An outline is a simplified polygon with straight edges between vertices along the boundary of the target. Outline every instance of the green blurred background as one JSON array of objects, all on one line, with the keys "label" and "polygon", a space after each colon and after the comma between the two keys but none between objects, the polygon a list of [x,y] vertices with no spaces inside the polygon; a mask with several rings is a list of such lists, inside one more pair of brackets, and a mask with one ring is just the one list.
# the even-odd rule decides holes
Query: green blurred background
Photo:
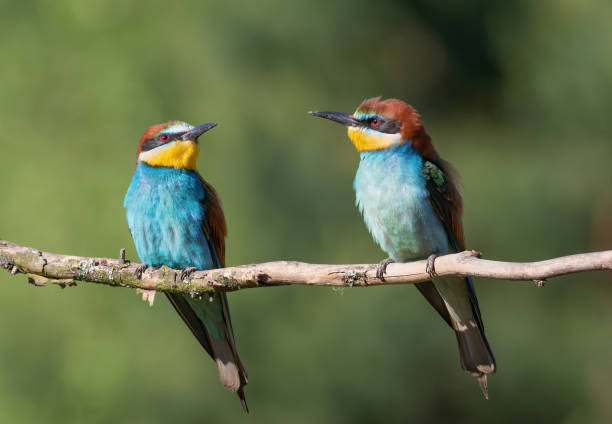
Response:
[{"label": "green blurred background", "polygon": [[[342,128],[306,115],[312,109],[351,111],[366,97],[381,95],[406,100],[419,110],[439,152],[463,173],[467,245],[493,259],[528,261],[612,247],[611,139],[612,81],[612,3],[603,0],[490,2],[396,1],[190,1],[168,2],[44,0],[26,2],[1,1],[0,134],[0,238],[54,252],[116,257],[121,247],[138,260],[124,217],[123,197],[134,171],[138,139],[148,126],[171,119],[220,124],[203,138],[199,170],[221,193],[229,225],[228,265],[285,259],[324,263],[372,263],[385,257],[370,238],[354,205],[352,179],[359,159]],[[252,382],[245,388],[252,414],[243,417],[238,399],[217,382],[216,368],[163,297],[150,309],[133,291],[85,284],[70,289],[36,288],[5,272],[0,273],[0,423],[41,423],[289,422],[293,423],[424,422],[528,422],[575,423],[612,421],[612,285],[610,274],[586,274],[556,279],[542,290],[532,284],[478,279],[476,283],[490,343],[496,354],[500,371],[489,379],[490,401],[483,400],[476,382],[459,368],[455,337],[414,288],[407,286],[339,290],[293,287],[252,290],[229,294],[239,350]]]}]

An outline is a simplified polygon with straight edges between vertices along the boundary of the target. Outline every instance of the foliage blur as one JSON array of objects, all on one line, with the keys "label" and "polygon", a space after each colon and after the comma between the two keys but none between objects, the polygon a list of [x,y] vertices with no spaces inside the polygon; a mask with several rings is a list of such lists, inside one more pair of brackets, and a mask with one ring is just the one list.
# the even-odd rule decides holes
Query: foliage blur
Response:
[{"label": "foliage blur", "polygon": [[[439,152],[462,172],[468,245],[492,259],[528,261],[612,247],[611,139],[612,81],[612,3],[602,0],[517,2],[367,1],[161,1],[75,0],[1,2],[0,132],[1,238],[54,252],[115,257],[123,246],[137,260],[124,215],[123,196],[134,171],[137,142],[147,126],[172,119],[220,124],[202,138],[201,173],[221,192],[229,225],[228,265],[285,259],[324,263],[374,263],[385,257],[371,239],[354,205],[352,179],[359,159],[341,127],[306,115],[312,109],[351,111],[366,97],[381,95],[406,100],[419,110]],[[217,382],[216,368],[163,297],[150,309],[133,291],[86,284],[64,290],[36,287],[0,272],[0,423],[36,423],[289,422],[293,423],[428,422],[531,422],[572,423],[612,421],[612,286],[609,274],[593,273],[555,279],[543,290],[528,283],[480,280],[476,282],[488,335],[500,368],[489,380],[490,401],[483,400],[475,380],[460,369],[454,336],[412,286],[336,290],[294,287],[250,290],[229,295],[239,350],[251,378],[246,393],[252,413],[244,418],[237,398]]]}]

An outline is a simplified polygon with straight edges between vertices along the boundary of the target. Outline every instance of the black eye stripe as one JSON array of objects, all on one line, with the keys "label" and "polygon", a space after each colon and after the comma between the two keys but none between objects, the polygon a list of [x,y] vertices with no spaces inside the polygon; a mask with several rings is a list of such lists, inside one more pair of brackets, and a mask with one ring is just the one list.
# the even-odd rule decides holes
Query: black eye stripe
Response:
[{"label": "black eye stripe", "polygon": [[[377,118],[371,118],[363,122],[363,126],[364,125],[376,131],[384,133],[393,134],[400,133],[402,125],[400,121],[394,120],[388,120],[381,118],[375,117]],[[374,126],[371,122],[375,119],[378,119],[378,125]]]},{"label": "black eye stripe", "polygon": [[147,139],[142,143],[141,148],[141,152],[149,151],[164,144],[166,144],[174,140],[178,139],[182,136],[182,132],[178,134],[164,134],[169,136],[169,139],[165,141],[161,139],[162,134],[152,138]]}]

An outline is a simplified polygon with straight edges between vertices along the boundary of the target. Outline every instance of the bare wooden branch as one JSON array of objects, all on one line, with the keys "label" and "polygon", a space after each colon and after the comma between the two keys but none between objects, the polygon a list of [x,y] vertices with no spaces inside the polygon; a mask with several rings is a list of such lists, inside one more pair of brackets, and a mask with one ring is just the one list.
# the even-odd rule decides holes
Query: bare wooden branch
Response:
[{"label": "bare wooden branch", "polygon": [[[212,291],[233,291],[245,288],[296,284],[318,286],[350,287],[355,286],[371,286],[418,283],[432,279],[426,271],[427,259],[408,263],[393,263],[388,266],[384,282],[376,277],[376,264],[331,265],[281,261],[194,272],[181,280],[181,271],[163,267],[156,269],[149,268],[140,274],[140,264],[126,262],[123,249],[118,259],[70,256],[45,252],[0,240],[0,265],[12,274],[27,273],[32,284],[43,285],[48,281],[66,287],[80,281],[116,286],[171,292],[189,293],[195,296],[204,295]],[[579,254],[537,262],[518,263],[494,261],[481,259],[479,252],[469,251],[442,256],[435,259],[435,271],[438,276],[455,275],[485,277],[497,279],[533,281],[541,285],[550,278],[577,272],[612,270],[612,250]]]}]

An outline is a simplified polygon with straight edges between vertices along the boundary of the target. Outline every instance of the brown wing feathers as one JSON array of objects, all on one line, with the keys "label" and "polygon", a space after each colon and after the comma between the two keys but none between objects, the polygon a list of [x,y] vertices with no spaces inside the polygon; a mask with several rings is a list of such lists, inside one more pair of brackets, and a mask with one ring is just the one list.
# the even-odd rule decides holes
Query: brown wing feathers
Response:
[{"label": "brown wing feathers", "polygon": [[225,219],[218,195],[215,189],[201,177],[200,178],[206,190],[206,198],[204,199],[207,216],[208,226],[204,221],[203,226],[204,231],[207,235],[208,239],[212,242],[219,259],[219,267],[225,267],[225,239],[227,235],[227,228]]}]

